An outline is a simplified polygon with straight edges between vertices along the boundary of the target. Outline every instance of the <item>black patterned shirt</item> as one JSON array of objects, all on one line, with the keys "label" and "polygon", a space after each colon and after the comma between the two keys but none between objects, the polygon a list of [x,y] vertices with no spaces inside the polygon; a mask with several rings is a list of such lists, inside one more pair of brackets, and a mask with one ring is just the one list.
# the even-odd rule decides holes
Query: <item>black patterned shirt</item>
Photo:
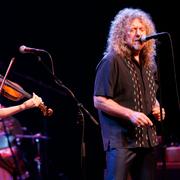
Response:
[{"label": "black patterned shirt", "polygon": [[[97,68],[97,72],[95,80],[94,91],[94,96],[101,96],[113,99],[116,102],[123,106],[131,109],[137,111],[145,113],[147,115],[151,114],[152,107],[156,101],[156,92],[157,88],[155,82],[154,75],[150,69],[140,65],[134,60],[125,60],[121,59],[117,56],[110,54],[104,57],[99,64]],[[102,111],[98,110],[101,127],[104,146],[105,150],[109,147],[125,147],[129,148],[140,147],[152,147],[158,144],[157,138],[156,129],[155,125],[148,127],[138,127],[132,124],[130,121],[111,116]]]}]

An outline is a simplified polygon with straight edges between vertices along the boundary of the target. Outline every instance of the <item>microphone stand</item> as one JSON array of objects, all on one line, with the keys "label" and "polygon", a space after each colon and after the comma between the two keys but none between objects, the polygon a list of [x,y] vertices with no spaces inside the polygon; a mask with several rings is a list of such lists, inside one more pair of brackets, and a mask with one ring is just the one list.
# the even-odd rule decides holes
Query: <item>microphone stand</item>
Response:
[{"label": "microphone stand", "polygon": [[[81,148],[81,163],[82,175],[82,179],[84,180],[86,179],[85,162],[86,153],[85,144],[85,140],[84,136],[85,132],[85,125],[84,116],[83,112],[85,112],[90,118],[94,124],[99,125],[99,124],[86,108],[84,107],[82,103],[78,101],[78,100],[72,91],[65,85],[63,83],[60,79],[58,79],[54,72],[53,65],[52,66],[52,70],[49,69],[46,64],[42,61],[40,56],[38,56],[38,61],[42,63],[42,64],[50,75],[52,76],[56,84],[60,87],[66,90],[71,96],[76,103],[79,110],[79,112],[78,112],[81,118],[82,127],[82,131]],[[53,62],[51,56],[49,52],[45,51],[47,53],[51,60],[51,62]]]},{"label": "microphone stand", "polygon": [[68,87],[64,85],[62,81],[58,79],[54,72],[54,70],[51,71],[43,61],[42,61],[40,56],[38,56],[38,61],[42,63],[42,64],[50,75],[53,76],[55,83],[59,86],[63,88],[70,94],[77,104],[78,107],[85,112],[96,125],[100,125],[99,124],[95,119],[90,113],[83,105],[83,104],[79,102],[77,98],[76,98],[74,94]]},{"label": "microphone stand", "polygon": [[165,135],[163,123],[162,110],[162,87],[161,83],[160,68],[160,63],[158,60],[157,65],[158,80],[159,84],[159,97],[160,95],[159,99],[160,109],[161,127],[162,135],[160,142],[161,140],[160,145],[160,151],[162,151],[161,157],[162,159],[162,171],[163,169],[162,175],[162,179],[165,179],[165,173],[167,169],[166,164],[166,150],[165,137],[164,137]]},{"label": "microphone stand", "polygon": [[[17,160],[13,150],[12,147],[9,137],[9,133],[4,120],[3,118],[0,118],[0,122],[2,122],[3,127],[4,131],[7,141],[12,157],[16,168],[15,176],[18,176],[16,177],[18,180],[22,180],[22,179],[19,168]],[[11,68],[13,63],[14,63],[15,59],[15,58],[14,56],[11,60],[7,70],[5,76],[4,76],[0,86],[0,94],[2,93],[3,87],[5,83],[7,76]]]},{"label": "microphone stand", "polygon": [[[160,147],[162,151],[162,170],[164,171],[162,176],[163,176],[162,179],[166,179],[165,175],[166,169],[167,171],[166,156],[166,149],[165,136],[165,132],[163,124],[162,107],[162,88],[160,72],[160,61],[157,61],[157,69],[159,85],[159,94],[160,98],[159,102],[160,106],[160,110],[161,126],[162,134],[161,145]],[[166,32],[162,32],[164,33],[159,33],[159,35],[164,35],[162,34],[168,35],[168,37],[170,41],[171,52],[173,65],[174,78],[175,82],[175,87],[178,103],[178,108],[180,108],[180,104],[178,90],[176,80],[176,75],[174,59],[174,52],[173,48],[172,41],[170,33]]]}]

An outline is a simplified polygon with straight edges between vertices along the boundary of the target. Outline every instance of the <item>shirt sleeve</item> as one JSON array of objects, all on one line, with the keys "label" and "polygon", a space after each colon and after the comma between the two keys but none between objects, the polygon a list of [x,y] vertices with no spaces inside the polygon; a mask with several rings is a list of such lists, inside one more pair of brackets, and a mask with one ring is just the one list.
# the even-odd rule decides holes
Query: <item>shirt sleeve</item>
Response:
[{"label": "shirt sleeve", "polygon": [[113,97],[114,93],[114,89],[116,81],[115,78],[117,77],[116,74],[117,74],[116,67],[115,63],[113,59],[102,59],[102,60],[98,67],[95,80],[94,89],[94,96],[100,96],[109,97]]}]

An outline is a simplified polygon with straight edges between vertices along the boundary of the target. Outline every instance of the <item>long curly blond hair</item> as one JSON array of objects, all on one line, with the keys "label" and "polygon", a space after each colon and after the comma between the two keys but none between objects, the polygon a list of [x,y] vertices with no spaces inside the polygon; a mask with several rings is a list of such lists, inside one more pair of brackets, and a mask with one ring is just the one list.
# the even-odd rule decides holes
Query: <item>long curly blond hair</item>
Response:
[{"label": "long curly blond hair", "polygon": [[[114,52],[120,56],[121,58],[130,59],[132,56],[130,49],[127,47],[125,37],[127,33],[127,29],[133,19],[138,18],[145,26],[147,34],[152,34],[156,32],[154,23],[153,22],[150,15],[141,10],[142,9],[125,8],[125,9],[119,11],[112,22],[111,21],[111,25],[107,42],[107,47],[104,53],[105,54],[109,53],[110,52]],[[155,58],[156,54],[156,44],[155,40],[150,40],[146,42],[146,43],[140,54],[140,57],[143,62],[145,66],[150,67],[156,68]]]}]

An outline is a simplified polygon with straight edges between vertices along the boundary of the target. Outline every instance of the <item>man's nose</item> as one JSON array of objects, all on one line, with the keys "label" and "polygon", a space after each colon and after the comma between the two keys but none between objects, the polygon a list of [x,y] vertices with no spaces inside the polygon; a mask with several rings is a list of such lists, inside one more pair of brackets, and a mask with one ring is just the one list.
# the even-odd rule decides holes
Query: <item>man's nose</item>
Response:
[{"label": "man's nose", "polygon": [[141,32],[140,29],[137,29],[136,31],[136,35],[139,36],[141,36]]}]

